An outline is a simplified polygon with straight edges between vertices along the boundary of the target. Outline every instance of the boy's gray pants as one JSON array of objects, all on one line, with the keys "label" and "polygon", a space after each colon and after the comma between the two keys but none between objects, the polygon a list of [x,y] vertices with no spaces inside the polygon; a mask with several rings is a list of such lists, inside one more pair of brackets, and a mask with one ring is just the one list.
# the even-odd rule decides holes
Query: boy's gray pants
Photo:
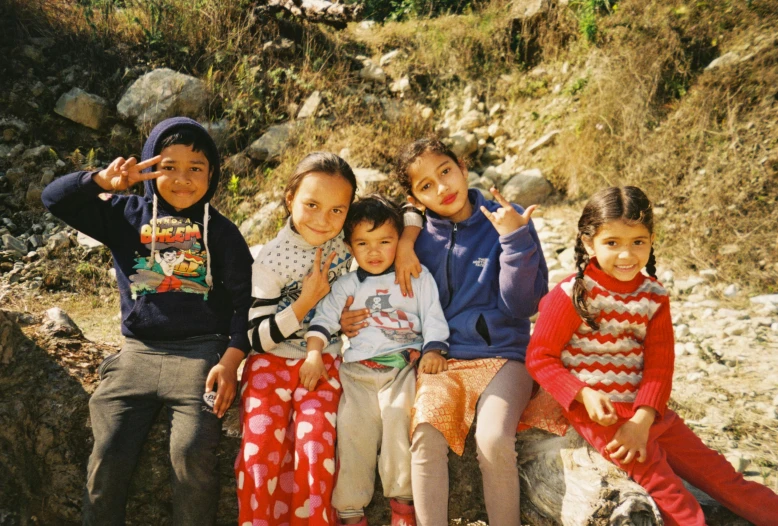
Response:
[{"label": "boy's gray pants", "polygon": [[208,372],[219,361],[227,346],[228,340],[225,336],[212,335],[189,338],[179,341],[142,341],[126,338],[122,351],[107,358],[98,369],[102,381],[88,402],[95,443],[89,461],[83,511],[83,525],[124,525],[129,484],[145,439],[160,410],[166,407],[170,428],[170,452],[173,510],[172,523],[178,525],[210,525],[215,523],[219,493],[219,481],[217,448],[221,433],[221,422],[205,405],[202,398]]}]

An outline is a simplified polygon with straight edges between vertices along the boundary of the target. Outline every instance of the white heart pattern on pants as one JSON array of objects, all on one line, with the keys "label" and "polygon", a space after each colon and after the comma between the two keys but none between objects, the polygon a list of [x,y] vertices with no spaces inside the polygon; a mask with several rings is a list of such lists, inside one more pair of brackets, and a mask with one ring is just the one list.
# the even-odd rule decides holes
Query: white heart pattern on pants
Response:
[{"label": "white heart pattern on pants", "polygon": [[309,501],[310,500],[306,500],[301,507],[297,508],[295,511],[295,516],[299,517],[300,518],[307,518],[310,516]]},{"label": "white heart pattern on pants", "polygon": [[244,461],[248,461],[249,457],[258,453],[259,449],[259,448],[256,444],[252,443],[248,443],[245,445],[244,452]]},{"label": "white heart pattern on pants", "polygon": [[275,392],[279,397],[282,401],[287,402],[291,400],[291,396],[292,392],[290,389],[276,388]]},{"label": "white heart pattern on pants", "polygon": [[277,485],[278,480],[277,476],[272,479],[268,480],[267,485],[268,491],[270,495],[273,495]]},{"label": "white heart pattern on pants", "polygon": [[249,413],[254,409],[261,406],[261,400],[257,398],[253,397],[248,397],[246,400],[245,406],[245,410],[248,414]]},{"label": "white heart pattern on pants", "polygon": [[323,466],[328,473],[333,474],[334,474],[335,468],[335,464],[333,459],[328,458],[323,461]]},{"label": "white heart pattern on pants", "polygon": [[302,439],[305,435],[307,433],[313,430],[312,424],[308,422],[302,422],[297,425],[297,431],[296,435],[298,439]]},{"label": "white heart pattern on pants", "polygon": [[337,426],[336,425],[337,415],[338,414],[329,412],[325,412],[324,416],[333,427]]},{"label": "white heart pattern on pants", "polygon": [[284,429],[275,429],[274,433],[275,438],[280,442],[278,443],[283,443],[286,434],[286,430]]}]

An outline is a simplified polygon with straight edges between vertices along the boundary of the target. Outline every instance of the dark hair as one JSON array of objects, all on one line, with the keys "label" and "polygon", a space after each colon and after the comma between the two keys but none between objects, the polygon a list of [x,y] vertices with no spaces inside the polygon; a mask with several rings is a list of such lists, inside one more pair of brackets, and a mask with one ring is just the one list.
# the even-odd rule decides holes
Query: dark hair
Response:
[{"label": "dark hair", "polygon": [[371,231],[375,230],[387,222],[390,222],[396,230],[399,236],[402,232],[403,228],[403,220],[401,212],[398,206],[393,202],[381,195],[377,194],[372,194],[365,197],[361,198],[350,207],[343,229],[346,242],[350,243],[354,230],[358,224],[364,221],[370,222],[372,225]]},{"label": "dark hair", "polygon": [[212,170],[219,165],[218,152],[214,151],[211,142],[201,133],[185,127],[173,127],[157,141],[154,153],[155,156],[160,154],[165,148],[175,145],[182,145],[189,146],[195,152],[200,152],[205,155],[209,163],[209,169]]},{"label": "dark hair", "polygon": [[[587,293],[583,278],[585,270],[589,262],[589,256],[585,249],[583,241],[584,236],[592,240],[603,225],[611,221],[620,220],[630,225],[642,225],[646,227],[650,234],[653,233],[653,208],[649,199],[640,188],[632,186],[610,187],[602,190],[593,195],[587,203],[578,222],[578,232],[575,244],[576,266],[577,272],[573,289],[572,300],[576,311],[593,330],[600,328],[595,320],[594,315],[589,312],[587,302]],[[656,277],[656,262],[652,246],[646,269],[650,277]]]},{"label": "dark hair", "polygon": [[417,140],[402,149],[395,162],[394,172],[397,179],[402,188],[410,195],[412,195],[412,188],[409,171],[409,167],[420,157],[424,154],[429,153],[434,153],[447,156],[460,166],[461,162],[453,151],[436,137],[431,136]]},{"label": "dark hair", "polygon": [[312,152],[302,159],[298,164],[290,177],[284,190],[282,200],[288,216],[291,213],[287,204],[286,197],[288,194],[294,195],[305,177],[309,174],[315,172],[325,173],[334,176],[339,176],[345,179],[352,187],[351,201],[353,202],[355,196],[357,185],[356,178],[352,169],[346,161],[340,157],[330,152]]}]

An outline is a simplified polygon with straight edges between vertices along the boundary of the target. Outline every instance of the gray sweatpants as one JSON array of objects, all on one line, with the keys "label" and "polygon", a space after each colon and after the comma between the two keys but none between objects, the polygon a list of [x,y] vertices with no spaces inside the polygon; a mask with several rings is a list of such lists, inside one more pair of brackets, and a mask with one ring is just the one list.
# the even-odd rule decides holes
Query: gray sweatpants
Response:
[{"label": "gray sweatpants", "polygon": [[124,525],[126,504],[130,480],[146,437],[160,410],[166,407],[170,428],[170,445],[171,479],[173,490],[173,525],[209,525],[215,523],[219,494],[219,484],[217,448],[221,432],[221,422],[204,404],[202,397],[208,372],[220,360],[229,340],[223,336],[213,335],[189,338],[179,341],[141,341],[127,338],[121,351],[107,358],[98,369],[102,381],[88,402],[95,443],[89,461],[83,511],[83,525]]},{"label": "gray sweatpants", "polygon": [[[519,479],[515,447],[518,422],[530,398],[533,382],[523,363],[509,360],[500,369],[482,393],[476,407],[476,427],[475,436],[478,461],[482,476],[485,505],[490,526],[520,526]],[[412,437],[411,453],[412,457],[412,480],[414,503],[419,526],[448,526],[448,445],[442,433],[429,424],[423,423],[417,426]]]}]

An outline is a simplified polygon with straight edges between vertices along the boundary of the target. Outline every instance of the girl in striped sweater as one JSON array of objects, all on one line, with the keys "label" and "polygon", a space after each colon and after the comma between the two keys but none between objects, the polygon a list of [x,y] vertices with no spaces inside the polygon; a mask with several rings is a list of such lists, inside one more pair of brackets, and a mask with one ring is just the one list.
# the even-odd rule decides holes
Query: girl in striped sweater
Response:
[{"label": "girl in striped sweater", "polygon": [[[667,525],[705,525],[705,518],[698,503],[682,482],[682,478],[709,494],[731,510],[759,526],[774,524],[778,516],[778,496],[765,486],[745,480],[724,457],[706,446],[667,405],[671,390],[674,361],[674,339],[667,292],[655,278],[655,267],[652,205],[643,192],[637,187],[612,187],[596,193],[583,209],[575,248],[577,273],[561,283],[540,302],[540,313],[528,348],[526,365],[531,375],[561,404],[568,419],[582,437],[645,488],[657,504]],[[644,266],[650,277],[640,273]]]},{"label": "girl in striped sweater", "polygon": [[304,336],[317,304],[330,290],[330,283],[347,272],[352,257],[343,240],[342,228],[356,189],[356,181],[352,170],[344,160],[332,153],[314,152],[299,163],[284,192],[284,204],[290,217],[278,236],[263,247],[252,266],[252,307],[249,312],[249,337],[252,349],[244,367],[241,390],[242,443],[235,465],[239,510],[239,525],[258,525],[320,526],[334,523],[331,498],[334,483],[336,417],[341,391],[338,372],[341,341],[337,334],[331,337],[323,349],[308,351]]}]

